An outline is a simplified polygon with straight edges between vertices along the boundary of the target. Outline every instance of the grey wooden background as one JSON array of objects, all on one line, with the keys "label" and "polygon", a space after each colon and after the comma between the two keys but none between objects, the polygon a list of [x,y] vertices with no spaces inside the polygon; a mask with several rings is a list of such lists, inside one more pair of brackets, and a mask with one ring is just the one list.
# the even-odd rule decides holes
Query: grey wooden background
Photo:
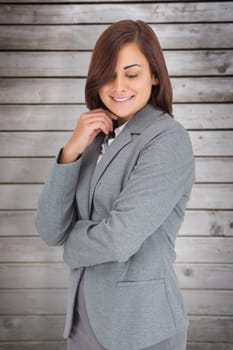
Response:
[{"label": "grey wooden background", "polygon": [[233,3],[229,1],[192,2],[188,1],[108,1],[104,4],[98,1],[50,0],[0,1],[0,218],[0,350],[65,350],[65,343],[62,337],[66,300],[68,270],[62,261],[61,248],[47,248],[37,236],[34,226],[35,211],[38,195],[55,155],[70,134],[80,113],[84,108],[83,88],[91,51],[96,38],[109,23],[125,18],[142,19],[151,24],[159,36],[167,61],[174,89],[175,105],[175,116],[189,131],[195,152],[197,179],[187,211],[186,218],[177,241],[177,257],[176,268],[190,317],[190,325],[188,337],[188,350],[233,350],[233,203],[233,77]]}]

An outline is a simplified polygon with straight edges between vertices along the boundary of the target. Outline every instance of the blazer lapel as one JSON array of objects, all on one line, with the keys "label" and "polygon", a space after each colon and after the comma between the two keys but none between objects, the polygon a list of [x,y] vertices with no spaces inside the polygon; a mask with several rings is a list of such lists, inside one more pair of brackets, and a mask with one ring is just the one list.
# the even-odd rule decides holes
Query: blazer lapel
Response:
[{"label": "blazer lapel", "polygon": [[[96,162],[99,154],[95,155],[95,160],[89,158],[90,163],[94,161],[95,170],[88,173],[93,175],[91,181],[86,182],[90,184],[89,195],[89,215],[91,214],[92,204],[94,192],[97,184],[101,177],[104,173],[108,166],[122,149],[133,140],[132,134],[140,135],[143,131],[145,129],[159,117],[165,113],[147,104],[142,110],[135,114],[135,116],[129,121],[125,127],[107,149],[106,153],[102,157],[99,163],[96,166]],[[98,143],[99,148],[101,143]],[[102,142],[103,142],[103,137],[101,138]]]},{"label": "blazer lapel", "polygon": [[82,214],[82,219],[88,219],[89,217],[89,197],[90,185],[93,174],[94,173],[98,157],[101,149],[101,145],[104,139],[104,134],[100,133],[95,139],[94,141],[88,148],[84,153],[82,157],[81,171],[80,172],[78,184],[78,194],[81,199],[82,197],[82,205],[80,209],[80,210]]},{"label": "blazer lapel", "polygon": [[91,211],[93,195],[97,184],[99,180],[109,165],[113,160],[118,153],[129,143],[130,143],[132,139],[130,131],[127,127],[127,124],[126,126],[113,142],[112,142],[110,146],[106,147],[106,153],[103,154],[101,159],[100,161],[96,166],[92,177],[89,194],[89,215]]}]

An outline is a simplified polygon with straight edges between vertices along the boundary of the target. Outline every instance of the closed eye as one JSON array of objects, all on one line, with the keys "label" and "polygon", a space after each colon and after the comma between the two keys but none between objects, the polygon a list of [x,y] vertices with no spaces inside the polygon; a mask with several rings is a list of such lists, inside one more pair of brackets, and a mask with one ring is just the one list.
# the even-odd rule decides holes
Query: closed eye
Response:
[{"label": "closed eye", "polygon": [[139,75],[135,74],[128,74],[127,77],[131,79],[134,78],[135,78]]}]

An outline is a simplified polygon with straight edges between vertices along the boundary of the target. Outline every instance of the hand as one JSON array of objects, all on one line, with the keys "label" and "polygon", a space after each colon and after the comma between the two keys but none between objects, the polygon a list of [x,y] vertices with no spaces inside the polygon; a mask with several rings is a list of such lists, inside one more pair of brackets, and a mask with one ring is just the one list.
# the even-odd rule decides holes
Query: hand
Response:
[{"label": "hand", "polygon": [[109,132],[113,130],[113,120],[117,120],[118,118],[117,116],[106,110],[102,109],[95,109],[81,114],[76,127],[71,137],[65,146],[60,156],[59,163],[69,163],[75,161],[94,140],[95,138],[101,131],[107,135]]}]

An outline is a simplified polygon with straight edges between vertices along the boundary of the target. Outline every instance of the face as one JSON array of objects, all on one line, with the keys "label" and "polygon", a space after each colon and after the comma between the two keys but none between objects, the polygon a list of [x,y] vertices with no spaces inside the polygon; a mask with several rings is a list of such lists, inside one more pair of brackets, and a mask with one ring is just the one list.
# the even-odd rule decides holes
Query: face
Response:
[{"label": "face", "polygon": [[118,122],[121,124],[129,120],[148,103],[151,94],[152,86],[159,84],[158,79],[151,74],[149,63],[139,48],[136,43],[130,43],[123,46],[120,50],[118,56],[113,79],[100,88],[99,93],[101,99],[105,106],[113,113],[119,117]]}]

